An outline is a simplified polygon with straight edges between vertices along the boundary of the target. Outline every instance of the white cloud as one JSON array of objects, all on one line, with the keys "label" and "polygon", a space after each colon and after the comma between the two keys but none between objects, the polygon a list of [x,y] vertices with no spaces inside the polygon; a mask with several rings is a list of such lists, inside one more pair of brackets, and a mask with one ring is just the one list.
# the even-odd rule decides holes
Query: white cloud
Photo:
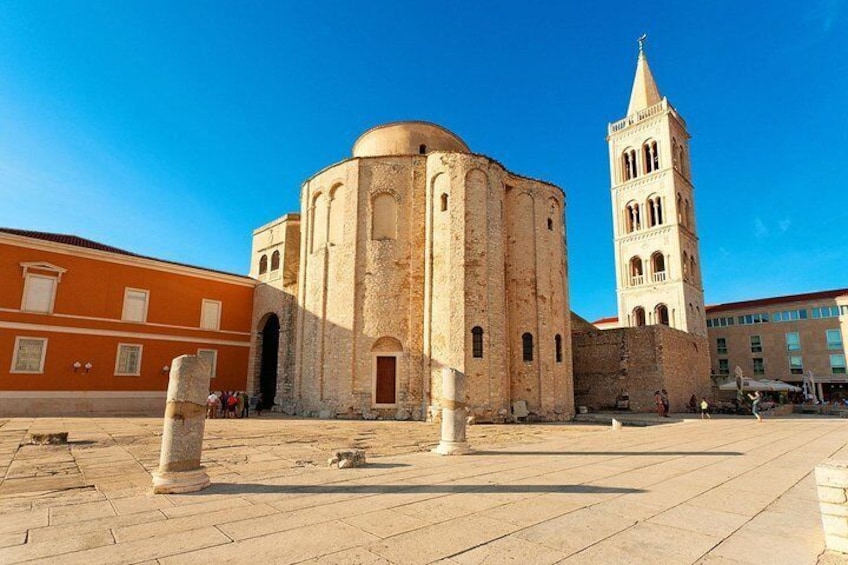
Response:
[{"label": "white cloud", "polygon": [[778,226],[780,231],[784,234],[790,227],[792,222],[790,218],[784,218],[778,222]]},{"label": "white cloud", "polygon": [[763,239],[769,235],[769,229],[761,219],[758,216],[754,221],[754,234],[757,239]]}]

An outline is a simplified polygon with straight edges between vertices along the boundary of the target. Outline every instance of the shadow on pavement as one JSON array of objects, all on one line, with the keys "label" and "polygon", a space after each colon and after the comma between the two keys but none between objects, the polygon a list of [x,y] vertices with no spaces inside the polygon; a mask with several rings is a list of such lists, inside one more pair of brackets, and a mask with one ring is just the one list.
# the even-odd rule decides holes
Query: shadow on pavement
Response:
[{"label": "shadow on pavement", "polygon": [[228,493],[237,494],[261,494],[265,493],[288,494],[409,494],[413,493],[434,494],[491,494],[514,493],[582,493],[621,494],[647,492],[641,489],[581,485],[454,485],[450,484],[438,485],[359,485],[328,484],[324,485],[277,485],[232,483],[230,484],[215,484],[195,495]]},{"label": "shadow on pavement", "polygon": [[677,451],[664,451],[650,452],[628,451],[596,451],[588,452],[546,451],[472,451],[469,455],[531,455],[554,456],[673,456],[677,457],[682,456],[741,456],[742,452],[718,451],[697,452]]}]

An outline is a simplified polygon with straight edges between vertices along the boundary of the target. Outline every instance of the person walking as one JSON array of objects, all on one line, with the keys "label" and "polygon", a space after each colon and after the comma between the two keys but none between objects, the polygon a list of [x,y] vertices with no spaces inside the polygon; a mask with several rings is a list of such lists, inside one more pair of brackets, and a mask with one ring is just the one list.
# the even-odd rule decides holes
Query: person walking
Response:
[{"label": "person walking", "polygon": [[761,391],[755,391],[753,395],[749,393],[748,396],[752,401],[752,407],[751,409],[753,414],[756,418],[758,423],[762,422],[762,418],[760,412],[759,405],[762,399]]},{"label": "person walking", "polygon": [[707,419],[711,419],[709,411],[710,406],[708,402],[704,396],[700,403],[700,416],[703,421],[705,415]]}]

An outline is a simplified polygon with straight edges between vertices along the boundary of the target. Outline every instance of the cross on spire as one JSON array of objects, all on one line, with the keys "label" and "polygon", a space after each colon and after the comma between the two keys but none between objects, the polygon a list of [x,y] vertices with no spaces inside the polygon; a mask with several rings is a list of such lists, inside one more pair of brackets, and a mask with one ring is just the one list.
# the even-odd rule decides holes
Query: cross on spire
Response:
[{"label": "cross on spire", "polygon": [[644,45],[647,39],[647,34],[643,34],[636,40],[638,41],[639,51],[639,55],[643,57],[644,51]]}]

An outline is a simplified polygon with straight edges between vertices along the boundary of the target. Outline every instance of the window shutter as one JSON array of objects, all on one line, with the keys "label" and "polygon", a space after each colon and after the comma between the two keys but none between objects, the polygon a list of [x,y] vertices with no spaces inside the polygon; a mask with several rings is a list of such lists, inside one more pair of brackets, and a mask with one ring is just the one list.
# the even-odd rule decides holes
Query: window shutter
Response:
[{"label": "window shutter", "polygon": [[51,311],[51,305],[56,279],[52,277],[46,277],[34,275],[27,277],[27,293],[23,310],[34,312],[41,312],[46,313]]},{"label": "window shutter", "polygon": [[220,327],[220,317],[221,303],[210,301],[204,301],[202,304],[201,327],[202,329],[213,330],[218,330]]}]

